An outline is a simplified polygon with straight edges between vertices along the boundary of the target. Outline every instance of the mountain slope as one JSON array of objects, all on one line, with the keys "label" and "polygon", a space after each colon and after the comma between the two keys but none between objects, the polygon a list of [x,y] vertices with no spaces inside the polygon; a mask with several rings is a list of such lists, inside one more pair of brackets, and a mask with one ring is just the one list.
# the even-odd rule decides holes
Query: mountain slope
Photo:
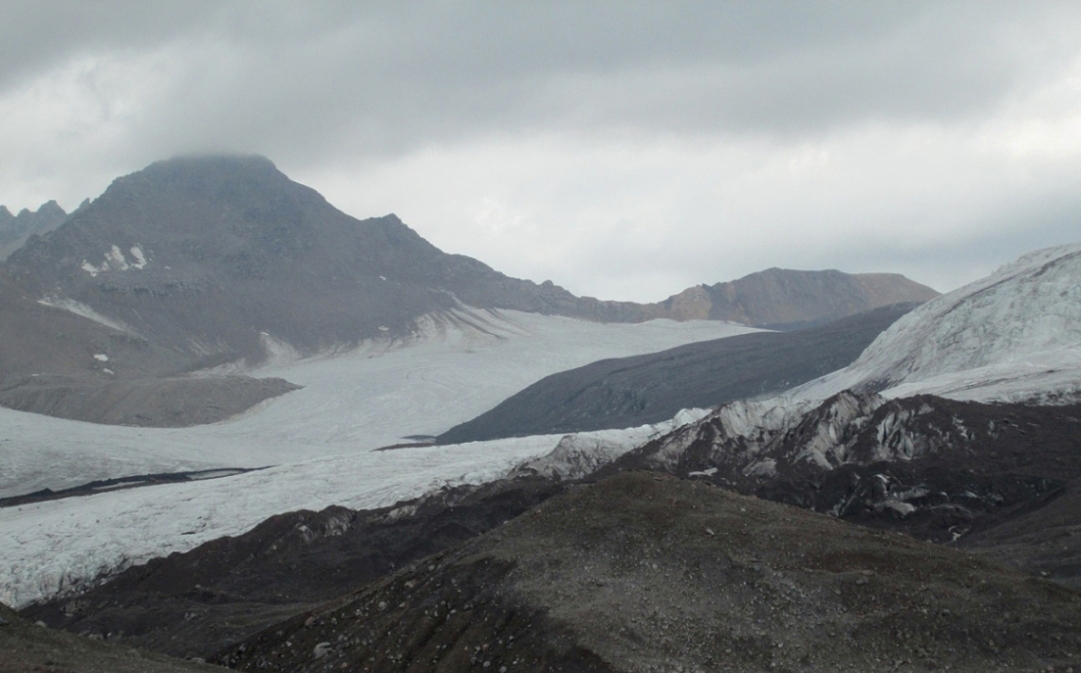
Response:
[{"label": "mountain slope", "polygon": [[145,426],[182,426],[219,421],[241,412],[262,401],[297,388],[282,379],[256,379],[244,376],[187,378],[164,375],[183,367],[183,359],[77,302],[44,302],[32,300],[0,273],[0,406],[90,422]]},{"label": "mountain slope", "polygon": [[908,304],[885,307],[798,332],[762,332],[687,345],[658,353],[627,358],[604,360],[544,378],[511,397],[489,411],[440,435],[438,441],[446,444],[509,437],[627,427],[667,420],[684,408],[707,408],[733,400],[778,392],[844,367],[857,357],[875,337],[915,305]]},{"label": "mountain slope", "polygon": [[959,399],[1068,401],[1081,393],[1081,243],[1048,249],[1026,255],[986,278],[932,300],[898,321],[873,342],[854,364],[841,371],[797,389],[797,396],[823,398],[848,388],[881,391],[890,396],[930,393]]},{"label": "mountain slope", "polygon": [[442,253],[392,215],[360,221],[339,212],[313,190],[291,181],[262,157],[203,157],[170,159],[115,181],[102,196],[77,211],[59,231],[35,240],[12,256],[6,265],[10,276],[33,296],[79,302],[151,341],[184,356],[191,369],[243,358],[254,364],[266,356],[266,335],[306,354],[379,336],[409,334],[419,316],[465,304],[482,308],[507,308],[612,320],[646,319],[638,306],[603,302],[585,302],[556,286],[511,279],[470,258]]},{"label": "mountain slope", "polygon": [[[315,191],[290,180],[267,159],[256,156],[176,157],[115,180],[101,196],[80,206],[58,229],[31,238],[0,266],[0,291],[72,313],[97,324],[76,321],[56,332],[25,329],[21,320],[6,321],[2,329],[16,343],[31,343],[42,333],[61,335],[65,343],[40,349],[8,348],[0,362],[1,403],[21,409],[98,422],[133,422],[144,425],[177,425],[227,418],[237,405],[211,403],[218,413],[174,413],[151,400],[177,398],[180,387],[159,396],[148,388],[112,385],[114,380],[141,381],[227,367],[244,371],[281,355],[291,358],[338,352],[375,339],[410,339],[427,319],[457,319],[463,309],[507,309],[605,322],[641,322],[657,318],[691,319],[682,303],[638,304],[576,297],[557,285],[510,278],[473,259],[439,251],[393,215],[359,221],[337,210]],[[886,299],[909,298],[915,285],[903,278],[872,279],[833,272],[772,271],[735,282],[741,312],[706,311],[705,319],[816,321]],[[5,231],[19,222],[64,215],[54,203],[33,214],[8,215]],[[249,399],[258,386],[237,378],[237,400]],[[101,324],[111,329],[109,342],[100,340]],[[100,402],[126,398],[123,408]],[[109,347],[124,340],[140,348]],[[45,387],[27,377],[49,377]]]}]

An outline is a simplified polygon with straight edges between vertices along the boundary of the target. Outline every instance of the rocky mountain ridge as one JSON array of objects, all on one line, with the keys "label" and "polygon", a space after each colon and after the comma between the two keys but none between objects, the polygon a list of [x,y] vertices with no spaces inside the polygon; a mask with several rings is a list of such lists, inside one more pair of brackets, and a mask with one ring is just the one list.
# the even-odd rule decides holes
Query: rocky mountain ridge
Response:
[{"label": "rocky mountain ridge", "polygon": [[17,215],[13,215],[5,206],[0,205],[0,263],[4,260],[13,252],[22,246],[32,235],[42,235],[60,226],[68,216],[55,200],[51,200],[41,205],[35,212],[23,208]]}]

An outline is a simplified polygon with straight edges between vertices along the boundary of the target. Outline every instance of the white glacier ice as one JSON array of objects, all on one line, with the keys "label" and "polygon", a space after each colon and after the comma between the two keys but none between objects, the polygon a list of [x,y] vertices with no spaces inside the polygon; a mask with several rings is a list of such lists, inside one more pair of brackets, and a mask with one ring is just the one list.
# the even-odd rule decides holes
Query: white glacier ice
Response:
[{"label": "white glacier ice", "polygon": [[901,318],[877,338],[852,365],[790,391],[796,397],[822,399],[848,388],[878,390],[888,398],[925,393],[973,401],[1067,401],[1081,397],[1081,243],[1037,251],[999,269],[991,276],[934,299]]},{"label": "white glacier ice", "polygon": [[405,435],[436,435],[489,409],[514,393],[546,375],[604,358],[652,352],[687,343],[754,331],[746,326],[706,321],[678,323],[665,319],[639,324],[603,324],[553,316],[506,311],[469,313],[468,320],[430,319],[409,339],[371,341],[348,353],[299,361],[285,355],[251,374],[284,378],[305,387],[221,423],[190,428],[142,428],[94,425],[0,408],[0,498],[47,488],[66,488],[94,480],[139,474],[225,467],[257,467],[367,451],[400,442]]}]

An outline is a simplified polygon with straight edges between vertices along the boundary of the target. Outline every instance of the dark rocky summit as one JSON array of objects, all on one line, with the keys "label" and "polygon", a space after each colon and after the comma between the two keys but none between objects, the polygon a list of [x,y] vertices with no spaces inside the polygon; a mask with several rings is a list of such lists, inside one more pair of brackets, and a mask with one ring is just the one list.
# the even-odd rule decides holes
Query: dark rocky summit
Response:
[{"label": "dark rocky summit", "polygon": [[263,157],[202,157],[167,160],[115,181],[104,194],[75,213],[60,230],[31,241],[11,257],[5,267],[10,278],[34,298],[57,298],[85,305],[137,335],[180,356],[190,369],[241,359],[253,365],[264,359],[267,336],[306,354],[375,337],[409,334],[417,317],[430,312],[453,309],[460,302],[480,308],[507,308],[608,320],[638,320],[646,317],[638,305],[580,300],[557,286],[508,278],[474,259],[440,252],[393,215],[359,221],[335,209],[313,190],[291,181]]},{"label": "dark rocky summit", "polygon": [[690,344],[653,354],[604,360],[549,376],[524,389],[478,417],[457,426],[438,437],[439,443],[447,444],[510,437],[628,427],[667,420],[684,408],[709,408],[732,400],[756,397],[779,392],[849,365],[887,327],[916,305],[900,304],[873,310],[801,331],[755,333]]}]

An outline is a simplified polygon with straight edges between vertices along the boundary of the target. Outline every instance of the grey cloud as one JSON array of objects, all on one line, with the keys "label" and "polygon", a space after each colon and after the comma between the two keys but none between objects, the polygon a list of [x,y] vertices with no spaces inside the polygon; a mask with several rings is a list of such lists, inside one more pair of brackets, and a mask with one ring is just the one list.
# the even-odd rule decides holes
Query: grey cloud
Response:
[{"label": "grey cloud", "polygon": [[[301,12],[294,3],[70,3],[6,5],[0,16],[0,84],[76,53],[143,51],[164,44],[176,44],[178,57],[198,63],[132,135],[130,142],[148,152],[215,149],[260,150],[301,161],[332,151],[390,153],[481,134],[548,130],[592,133],[612,129],[681,133],[814,134],[861,120],[930,119],[977,114],[1071,57],[1077,45],[1059,35],[1080,12],[1061,5],[1028,9],[1012,3],[702,3],[305,3]],[[206,50],[221,50],[225,64],[198,61]]]}]

